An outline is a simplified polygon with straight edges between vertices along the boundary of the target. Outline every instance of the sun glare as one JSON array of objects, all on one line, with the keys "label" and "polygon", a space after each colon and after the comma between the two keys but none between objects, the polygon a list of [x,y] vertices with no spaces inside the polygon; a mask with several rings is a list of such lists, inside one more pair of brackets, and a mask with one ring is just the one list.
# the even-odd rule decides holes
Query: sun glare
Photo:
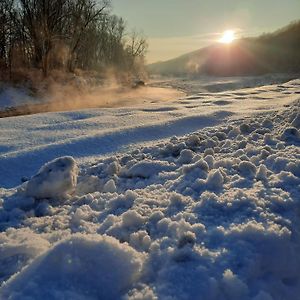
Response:
[{"label": "sun glare", "polygon": [[232,30],[226,30],[223,34],[221,38],[219,40],[220,43],[229,44],[233,42],[236,38],[235,36],[235,32]]}]

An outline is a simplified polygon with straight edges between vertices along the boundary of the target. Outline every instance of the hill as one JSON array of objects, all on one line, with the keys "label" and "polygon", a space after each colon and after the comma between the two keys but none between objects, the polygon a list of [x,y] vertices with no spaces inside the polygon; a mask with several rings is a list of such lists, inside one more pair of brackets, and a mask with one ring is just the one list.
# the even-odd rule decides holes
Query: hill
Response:
[{"label": "hill", "polygon": [[172,75],[178,76],[185,75],[198,75],[202,74],[224,76],[247,75],[255,75],[269,73],[287,72],[295,73],[300,72],[300,21],[296,21],[287,26],[272,33],[264,34],[258,37],[252,38],[242,38],[229,45],[216,43],[201,49],[164,62],[160,62],[148,65],[148,69],[151,74]]}]

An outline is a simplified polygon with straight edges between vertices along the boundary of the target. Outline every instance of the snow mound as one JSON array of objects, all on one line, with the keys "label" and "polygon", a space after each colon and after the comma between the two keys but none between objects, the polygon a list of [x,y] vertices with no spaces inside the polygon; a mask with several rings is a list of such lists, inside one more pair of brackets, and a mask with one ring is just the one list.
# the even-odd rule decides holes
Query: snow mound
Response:
[{"label": "snow mound", "polygon": [[220,170],[213,170],[215,171],[211,171],[208,175],[207,181],[207,185],[210,190],[218,190],[222,188],[223,187],[224,179],[222,173],[221,174]]},{"label": "snow mound", "polygon": [[143,255],[138,253],[132,248],[125,244],[121,244],[114,238],[105,236],[85,235],[78,234],[69,239],[59,243],[36,260],[30,265],[4,284],[0,293],[1,299],[106,299],[110,300],[118,299],[131,288],[132,284],[139,278],[142,265]]},{"label": "snow mound", "polygon": [[11,228],[4,232],[0,233],[0,280],[2,281],[6,280],[16,273],[20,271],[23,267],[29,264],[34,259],[49,249],[50,243],[37,234],[33,233],[29,228],[25,228],[18,230]]},{"label": "snow mound", "polygon": [[63,198],[74,191],[77,183],[78,168],[75,161],[72,157],[67,157],[56,158],[52,161],[47,163],[43,166],[41,168],[37,174],[29,180],[25,188],[25,192],[27,196],[37,198],[35,199],[52,198]]}]

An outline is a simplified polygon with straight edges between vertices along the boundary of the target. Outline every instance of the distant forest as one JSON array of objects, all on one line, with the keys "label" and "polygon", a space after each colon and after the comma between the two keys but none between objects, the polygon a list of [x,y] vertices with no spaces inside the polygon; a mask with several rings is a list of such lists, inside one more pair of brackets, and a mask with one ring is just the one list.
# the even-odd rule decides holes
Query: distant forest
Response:
[{"label": "distant forest", "polygon": [[250,38],[243,38],[235,41],[231,44],[227,45],[216,43],[212,45],[168,61],[156,63],[148,66],[149,72],[155,74],[181,76],[189,75],[194,76],[203,75],[224,76],[257,75],[269,73],[300,73],[300,21],[296,21],[283,28],[272,33],[264,34],[258,37]]},{"label": "distant forest", "polygon": [[142,71],[147,44],[146,39],[135,32],[128,33],[125,21],[120,17],[113,15],[111,11],[111,5],[110,0],[0,0],[0,75],[11,77],[16,70],[39,70],[46,78],[51,70],[62,70],[66,72],[73,72],[77,69],[89,71],[105,72],[110,69],[122,72],[129,72],[137,75]]}]

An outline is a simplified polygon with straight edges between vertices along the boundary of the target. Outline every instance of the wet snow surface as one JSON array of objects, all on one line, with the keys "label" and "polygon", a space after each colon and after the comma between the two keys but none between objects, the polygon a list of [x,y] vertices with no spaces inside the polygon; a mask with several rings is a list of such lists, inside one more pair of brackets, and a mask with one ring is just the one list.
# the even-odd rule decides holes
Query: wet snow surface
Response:
[{"label": "wet snow surface", "polygon": [[1,119],[0,196],[0,299],[189,299],[230,300],[250,299],[254,300],[299,299],[300,291],[300,122],[299,79],[284,84],[217,93],[201,93],[173,101],[125,109],[89,110],[75,112],[53,113],[5,119]]}]

